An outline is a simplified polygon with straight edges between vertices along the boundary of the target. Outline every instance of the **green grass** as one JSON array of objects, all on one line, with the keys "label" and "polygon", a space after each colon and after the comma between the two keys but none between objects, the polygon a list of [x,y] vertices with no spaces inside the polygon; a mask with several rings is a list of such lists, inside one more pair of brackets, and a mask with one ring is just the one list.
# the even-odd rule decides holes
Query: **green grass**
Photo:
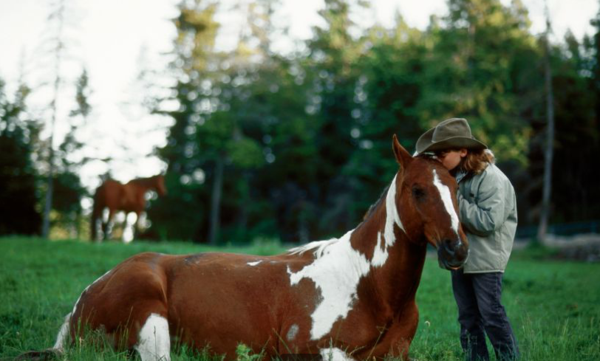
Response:
[{"label": "green grass", "polygon": [[[177,254],[216,250],[187,243],[136,243],[125,245],[116,243],[94,244],[72,241],[47,242],[38,239],[16,238],[1,238],[0,243],[0,359],[13,357],[27,350],[41,350],[53,345],[64,315],[71,311],[74,302],[85,287],[125,258],[140,252],[149,251]],[[523,360],[598,361],[600,356],[600,265],[548,260],[552,252],[537,248],[515,253],[505,274],[503,300],[518,340]],[[452,294],[449,273],[438,268],[436,260],[428,258],[418,294],[420,325],[411,348],[411,356],[419,361],[432,360],[461,360],[456,306]],[[69,349],[63,360],[127,360],[127,354],[87,344],[77,345]],[[225,251],[240,253],[271,254],[283,251],[277,244],[264,242],[248,247],[230,247]],[[209,360],[208,354],[196,355],[191,351],[182,348],[172,354],[174,360],[200,359]]]}]

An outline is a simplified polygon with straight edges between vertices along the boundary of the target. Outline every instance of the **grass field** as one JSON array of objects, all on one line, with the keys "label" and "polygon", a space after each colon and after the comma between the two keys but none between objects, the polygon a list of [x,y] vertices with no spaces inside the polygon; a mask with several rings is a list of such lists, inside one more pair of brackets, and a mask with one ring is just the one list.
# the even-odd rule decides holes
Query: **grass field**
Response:
[{"label": "grass field", "polygon": [[[212,250],[187,243],[135,243],[128,245],[109,243],[99,245],[73,241],[48,242],[36,239],[18,238],[1,238],[0,243],[0,359],[9,359],[27,350],[42,349],[52,346],[64,316],[72,310],[73,304],[85,287],[128,256],[145,251],[154,251],[173,254],[198,252]],[[503,301],[516,333],[523,360],[600,361],[600,264],[580,263],[550,260],[551,251],[536,248],[517,252],[513,255],[504,279]],[[419,327],[411,348],[411,356],[419,361],[432,360],[461,360],[458,325],[456,321],[456,307],[451,290],[449,272],[439,269],[435,259],[428,259],[418,294],[420,317]],[[127,355],[108,348],[98,349],[86,344],[72,346],[62,360],[127,360]],[[262,254],[271,254],[283,251],[277,244],[258,244],[247,248],[226,248],[227,252]],[[173,360],[208,359],[207,355],[195,355],[183,348],[173,353]],[[242,352],[242,359],[250,357]]]}]

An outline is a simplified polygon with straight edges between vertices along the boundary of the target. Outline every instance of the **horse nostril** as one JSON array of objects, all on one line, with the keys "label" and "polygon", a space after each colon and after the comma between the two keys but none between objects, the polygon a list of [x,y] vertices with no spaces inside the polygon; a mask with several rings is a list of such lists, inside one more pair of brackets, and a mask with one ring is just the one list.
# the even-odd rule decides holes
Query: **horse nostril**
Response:
[{"label": "horse nostril", "polygon": [[452,244],[452,240],[448,239],[446,239],[442,241],[443,246],[445,250],[450,256],[454,256],[455,252],[455,248],[450,244]]}]

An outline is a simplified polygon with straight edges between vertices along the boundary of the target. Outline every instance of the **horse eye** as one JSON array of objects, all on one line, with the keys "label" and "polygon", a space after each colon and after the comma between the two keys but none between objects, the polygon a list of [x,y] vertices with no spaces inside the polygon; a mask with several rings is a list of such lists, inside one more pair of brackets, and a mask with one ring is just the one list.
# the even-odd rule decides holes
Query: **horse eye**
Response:
[{"label": "horse eye", "polygon": [[424,198],[425,197],[425,193],[423,189],[417,187],[413,187],[412,192],[413,196],[418,200],[420,200]]}]

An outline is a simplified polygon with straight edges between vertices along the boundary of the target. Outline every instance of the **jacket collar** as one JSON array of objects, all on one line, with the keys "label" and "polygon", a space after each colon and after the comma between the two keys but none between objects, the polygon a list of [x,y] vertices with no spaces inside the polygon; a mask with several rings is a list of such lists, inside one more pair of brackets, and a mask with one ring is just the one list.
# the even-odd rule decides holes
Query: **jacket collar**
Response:
[{"label": "jacket collar", "polygon": [[457,183],[459,183],[464,179],[465,179],[468,174],[468,172],[461,170],[459,171],[458,171],[455,177]]}]

